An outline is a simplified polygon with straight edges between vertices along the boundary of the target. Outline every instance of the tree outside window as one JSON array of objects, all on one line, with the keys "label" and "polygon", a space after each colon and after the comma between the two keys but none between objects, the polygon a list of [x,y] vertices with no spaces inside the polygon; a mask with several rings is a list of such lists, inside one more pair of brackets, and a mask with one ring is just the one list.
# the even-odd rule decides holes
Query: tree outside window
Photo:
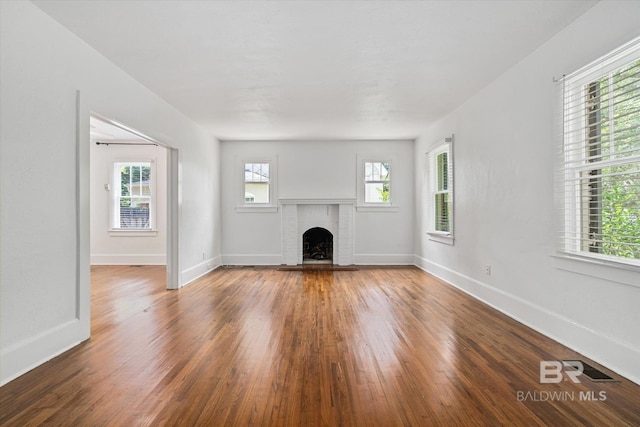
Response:
[{"label": "tree outside window", "polygon": [[603,73],[598,66],[598,76],[581,74],[577,79],[569,78],[566,83],[564,116],[565,122],[564,162],[565,218],[564,246],[567,251],[593,256],[622,260],[637,264],[640,259],[640,61],[637,50],[633,60],[622,65],[617,62]]}]

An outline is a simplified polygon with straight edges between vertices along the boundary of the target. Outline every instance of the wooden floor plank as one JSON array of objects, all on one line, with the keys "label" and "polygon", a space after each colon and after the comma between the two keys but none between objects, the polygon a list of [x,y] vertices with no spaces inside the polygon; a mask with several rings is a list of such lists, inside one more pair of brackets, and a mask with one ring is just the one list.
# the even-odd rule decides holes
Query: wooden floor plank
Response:
[{"label": "wooden floor plank", "polygon": [[[583,376],[581,383],[539,384],[540,360],[581,359],[597,367],[594,362],[526,327],[414,267],[366,268],[350,271],[315,270],[281,271],[271,267],[220,268],[178,291],[164,290],[164,267],[92,267],[92,339],[0,388],[0,426],[58,425],[63,426],[201,426],[282,426],[577,425],[640,426],[640,386],[613,374],[620,382],[596,384]],[[607,400],[587,401],[585,396],[605,396]]]}]

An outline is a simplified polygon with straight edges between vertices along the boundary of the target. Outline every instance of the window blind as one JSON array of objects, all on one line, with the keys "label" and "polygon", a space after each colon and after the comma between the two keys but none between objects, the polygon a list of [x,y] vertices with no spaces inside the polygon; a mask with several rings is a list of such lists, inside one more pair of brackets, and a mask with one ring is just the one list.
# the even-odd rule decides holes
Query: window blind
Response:
[{"label": "window blind", "polygon": [[566,252],[640,265],[640,44],[639,39],[564,79],[563,110],[564,138],[561,156],[561,172],[564,207],[563,229],[560,237],[562,249]]}]

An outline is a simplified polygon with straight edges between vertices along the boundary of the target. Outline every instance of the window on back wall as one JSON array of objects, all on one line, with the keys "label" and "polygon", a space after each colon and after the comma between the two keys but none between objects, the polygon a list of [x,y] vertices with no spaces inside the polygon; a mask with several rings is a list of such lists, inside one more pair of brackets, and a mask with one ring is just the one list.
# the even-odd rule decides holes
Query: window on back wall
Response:
[{"label": "window on back wall", "polygon": [[271,181],[270,174],[270,162],[250,163],[244,162],[244,202],[247,204],[269,204],[271,200],[270,197],[270,185]]},{"label": "window on back wall", "polygon": [[277,212],[278,208],[277,187],[277,156],[268,158],[250,159],[243,159],[237,163],[238,167],[239,187],[237,191],[235,212],[253,213],[260,212]]},{"label": "window on back wall", "polygon": [[155,208],[154,204],[153,167],[153,162],[115,162],[113,170],[114,189],[112,224],[112,228],[118,230],[150,230],[154,228],[153,213]]},{"label": "window on back wall", "polygon": [[391,200],[390,195],[391,182],[390,175],[390,162],[378,161],[374,162],[364,161],[364,202],[368,203],[389,204]]},{"label": "window on back wall", "polygon": [[429,174],[428,175],[430,196],[429,217],[429,232],[436,240],[440,240],[451,244],[453,236],[453,170],[452,147],[453,137],[446,138],[443,142],[427,153]]},{"label": "window on back wall", "polygon": [[640,38],[564,79],[564,138],[561,163],[562,163],[561,184],[564,206],[563,231],[561,236],[562,250],[571,254],[631,264],[640,266]]}]

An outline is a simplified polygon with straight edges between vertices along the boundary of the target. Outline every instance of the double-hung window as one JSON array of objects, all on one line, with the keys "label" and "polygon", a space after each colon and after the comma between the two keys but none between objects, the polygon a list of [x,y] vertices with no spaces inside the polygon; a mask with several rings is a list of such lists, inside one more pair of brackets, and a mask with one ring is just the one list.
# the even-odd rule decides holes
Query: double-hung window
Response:
[{"label": "double-hung window", "polygon": [[270,162],[265,162],[254,163],[244,162],[244,204],[270,204],[270,186],[271,182],[270,173]]},{"label": "double-hung window", "polygon": [[390,195],[391,183],[390,162],[386,161],[364,161],[364,203],[389,204],[391,200]]},{"label": "double-hung window", "polygon": [[277,157],[274,156],[269,158],[245,159],[238,163],[238,168],[240,183],[237,193],[237,199],[236,212],[252,213],[261,212],[277,212],[278,208],[277,187]]},{"label": "double-hung window", "polygon": [[428,176],[429,184],[430,198],[429,233],[435,236],[450,239],[453,237],[453,168],[452,147],[453,137],[445,139],[443,143],[437,146],[427,153],[429,174]]},{"label": "double-hung window", "polygon": [[154,209],[153,202],[154,197],[152,161],[145,162],[115,162],[113,170],[114,193],[112,223],[112,230],[153,230],[153,213]]},{"label": "double-hung window", "polygon": [[571,254],[640,266],[640,38],[564,79],[564,137],[562,155],[561,185],[564,212],[561,250]]}]

